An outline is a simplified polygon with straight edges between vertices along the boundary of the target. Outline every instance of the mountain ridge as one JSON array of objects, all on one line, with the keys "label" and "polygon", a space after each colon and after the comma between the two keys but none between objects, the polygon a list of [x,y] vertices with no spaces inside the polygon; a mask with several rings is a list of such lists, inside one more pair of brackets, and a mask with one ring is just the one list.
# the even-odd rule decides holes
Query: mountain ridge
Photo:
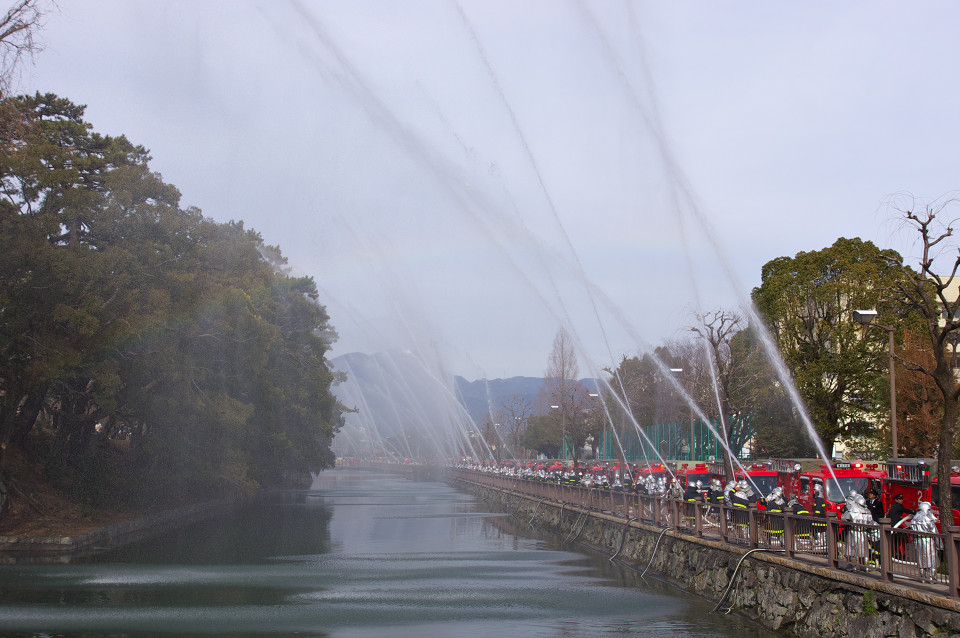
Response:
[{"label": "mountain ridge", "polygon": [[[444,388],[441,382],[412,353],[403,350],[370,354],[355,352],[338,356],[330,360],[331,367],[347,374],[347,381],[334,389],[334,393],[348,407],[368,412],[363,419],[375,423],[381,432],[397,433],[406,430],[407,424],[403,421],[412,418],[423,420],[449,415],[449,406],[445,409],[433,402],[410,398],[418,388],[439,395],[452,391],[457,402],[475,424],[480,425],[490,415],[502,410],[505,403],[517,396],[530,404],[528,416],[542,414],[549,410],[549,401],[541,391],[544,385],[543,377],[516,376],[507,378],[469,380],[459,375],[453,375],[453,388]],[[580,380],[589,387],[597,388],[597,380],[588,378]]]}]

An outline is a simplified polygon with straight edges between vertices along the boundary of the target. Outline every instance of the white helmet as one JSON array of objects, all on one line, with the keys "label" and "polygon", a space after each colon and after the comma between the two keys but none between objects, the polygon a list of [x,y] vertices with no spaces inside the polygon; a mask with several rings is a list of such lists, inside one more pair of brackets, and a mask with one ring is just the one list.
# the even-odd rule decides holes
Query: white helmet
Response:
[{"label": "white helmet", "polygon": [[930,502],[924,501],[920,501],[918,505],[918,509],[923,512],[927,512],[930,510],[931,506]]}]

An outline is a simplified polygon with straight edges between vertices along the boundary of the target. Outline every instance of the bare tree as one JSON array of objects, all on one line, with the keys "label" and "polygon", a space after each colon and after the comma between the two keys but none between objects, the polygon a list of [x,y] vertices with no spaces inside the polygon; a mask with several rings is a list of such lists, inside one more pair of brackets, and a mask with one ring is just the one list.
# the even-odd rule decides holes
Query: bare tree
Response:
[{"label": "bare tree", "polygon": [[698,325],[690,329],[701,337],[707,349],[714,374],[712,380],[716,387],[716,399],[727,474],[728,478],[734,477],[733,459],[730,443],[732,430],[740,416],[733,403],[734,388],[740,367],[738,359],[734,355],[731,345],[733,337],[744,328],[744,320],[739,314],[722,309],[697,315]]},{"label": "bare tree", "polygon": [[502,424],[496,420],[498,416],[488,414],[481,425],[481,433],[486,444],[486,447],[498,466],[502,462],[504,445],[503,446]]},{"label": "bare tree", "polygon": [[561,397],[575,385],[579,372],[579,368],[572,338],[562,326],[555,335],[545,374],[545,382],[549,396],[553,398]]},{"label": "bare tree", "polygon": [[0,20],[0,98],[8,97],[17,71],[24,58],[29,57],[43,49],[35,40],[35,33],[42,28],[42,18],[46,12],[45,6],[53,6],[52,2],[40,0],[17,0]]},{"label": "bare tree", "polygon": [[[951,459],[954,449],[960,387],[952,365],[954,336],[960,331],[960,297],[957,293],[957,275],[960,268],[960,247],[952,240],[954,219],[943,221],[948,206],[957,202],[951,198],[916,207],[914,200],[909,207],[893,206],[899,213],[905,226],[919,233],[921,252],[918,272],[901,264],[904,278],[896,284],[906,304],[923,318],[933,357],[932,362],[911,361],[900,355],[905,368],[926,374],[933,380],[943,398],[942,418],[940,423],[937,468],[939,478],[938,499],[941,516],[948,515],[953,509],[950,476]],[[948,274],[942,275],[936,271],[942,267]]]},{"label": "bare tree", "polygon": [[561,457],[569,440],[571,446],[574,466],[578,465],[579,451],[589,434],[590,425],[589,420],[584,416],[588,406],[588,393],[578,379],[579,369],[572,339],[562,326],[555,336],[544,377],[546,392],[551,401],[551,407],[560,411],[561,423]]},{"label": "bare tree", "polygon": [[532,413],[532,403],[518,394],[514,394],[502,404],[504,415],[504,430],[506,434],[506,442],[515,456],[521,456],[520,451],[523,434],[527,426],[528,420]]}]

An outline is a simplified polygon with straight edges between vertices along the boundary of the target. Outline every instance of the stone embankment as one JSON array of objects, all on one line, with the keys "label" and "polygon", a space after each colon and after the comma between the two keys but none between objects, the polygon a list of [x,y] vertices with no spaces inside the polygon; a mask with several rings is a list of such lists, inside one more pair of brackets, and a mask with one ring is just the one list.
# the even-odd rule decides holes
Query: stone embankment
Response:
[{"label": "stone embankment", "polygon": [[960,636],[960,602],[920,589],[884,582],[853,573],[841,572],[789,559],[767,550],[750,550],[626,520],[622,518],[525,496],[519,493],[454,479],[454,485],[544,528],[605,553],[716,603],[721,614],[729,608],[783,635],[804,638],[827,638],[849,636],[858,638],[942,636]]},{"label": "stone embankment", "polygon": [[231,511],[243,504],[243,499],[230,498],[215,501],[194,504],[171,510],[148,515],[128,521],[102,527],[88,533],[76,536],[50,536],[38,537],[16,536],[0,536],[0,563],[49,562],[69,562],[77,556],[122,546]]}]

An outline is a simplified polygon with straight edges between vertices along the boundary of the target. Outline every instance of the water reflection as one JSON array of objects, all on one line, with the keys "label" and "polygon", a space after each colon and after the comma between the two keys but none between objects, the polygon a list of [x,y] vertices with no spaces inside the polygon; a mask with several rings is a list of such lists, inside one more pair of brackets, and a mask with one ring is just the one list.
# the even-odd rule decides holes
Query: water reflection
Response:
[{"label": "water reflection", "polygon": [[472,498],[444,486],[358,470],[340,470],[323,474],[310,491],[282,494],[236,513],[121,550],[64,566],[0,566],[0,636],[144,636],[159,633],[180,636],[365,636],[388,631],[390,636],[595,636],[640,634],[653,637],[770,635],[733,618],[709,615],[710,605],[655,582],[640,581],[634,572],[563,545],[560,538],[531,536],[532,530],[514,517],[480,511]]}]

